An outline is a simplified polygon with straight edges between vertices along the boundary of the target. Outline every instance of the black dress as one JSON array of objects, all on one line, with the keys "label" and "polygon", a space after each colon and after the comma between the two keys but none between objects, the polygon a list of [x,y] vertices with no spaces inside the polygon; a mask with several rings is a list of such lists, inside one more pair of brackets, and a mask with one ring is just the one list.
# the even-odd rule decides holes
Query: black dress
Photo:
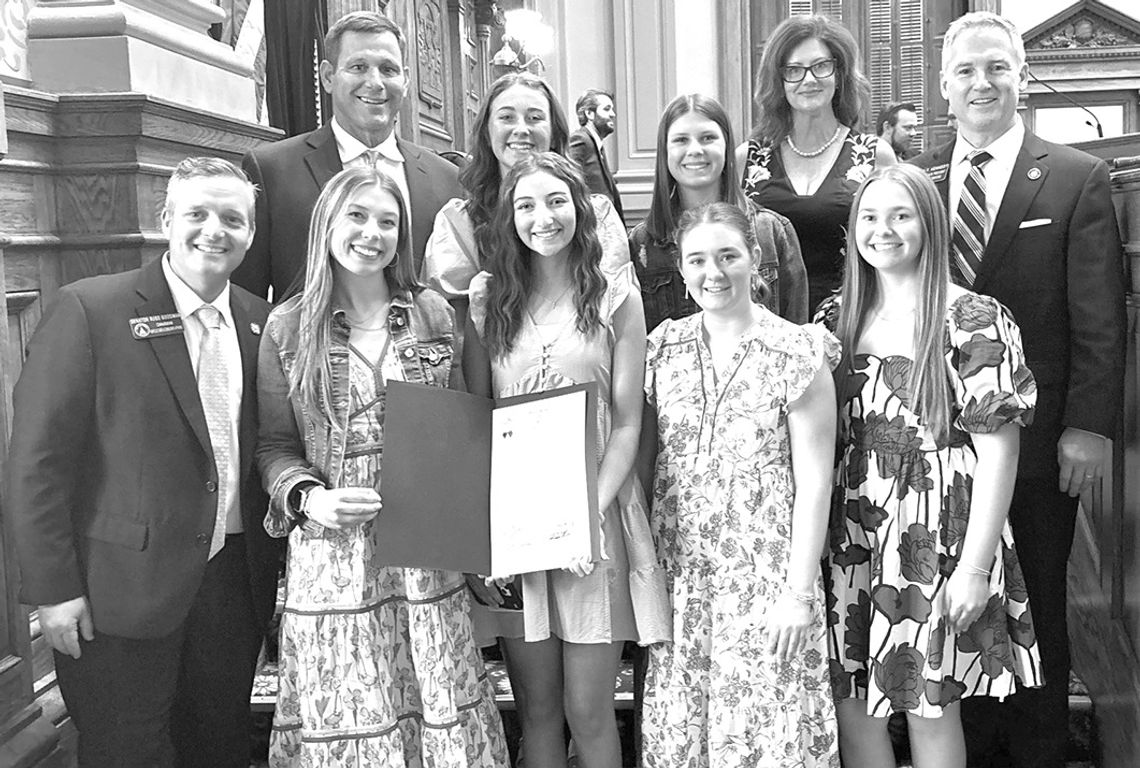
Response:
[{"label": "black dress", "polygon": [[813,312],[820,302],[838,288],[841,282],[845,249],[846,227],[854,194],[861,182],[873,171],[878,137],[873,134],[850,133],[844,138],[843,147],[824,180],[812,195],[801,195],[796,192],[785,170],[780,153],[770,146],[754,139],[749,142],[742,183],[743,189],[750,199],[787,217],[792,223],[798,236],[808,277],[808,308]]}]

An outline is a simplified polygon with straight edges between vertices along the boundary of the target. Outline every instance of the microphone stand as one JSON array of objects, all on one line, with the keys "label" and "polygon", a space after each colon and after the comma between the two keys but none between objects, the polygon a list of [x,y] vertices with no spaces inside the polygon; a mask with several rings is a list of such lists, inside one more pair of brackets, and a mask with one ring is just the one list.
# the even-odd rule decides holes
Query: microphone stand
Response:
[{"label": "microphone stand", "polygon": [[1102,125],[1096,115],[1089,109],[1085,106],[1079,103],[1066,94],[1056,89],[1048,83],[1036,77],[1031,70],[1027,70],[1028,74],[1031,79],[1056,94],[1069,103],[1087,113],[1093,119],[1084,121],[1087,126],[1094,127],[1097,133],[1099,139],[1104,137]]}]

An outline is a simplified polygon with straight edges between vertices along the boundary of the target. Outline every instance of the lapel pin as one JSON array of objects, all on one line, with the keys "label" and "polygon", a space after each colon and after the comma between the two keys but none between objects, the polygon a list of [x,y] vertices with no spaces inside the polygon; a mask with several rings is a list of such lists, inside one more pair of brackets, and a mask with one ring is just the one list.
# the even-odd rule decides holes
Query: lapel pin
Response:
[{"label": "lapel pin", "polygon": [[1027,174],[1028,179],[1035,181],[1041,178],[1042,174],[1041,170],[1036,167],[1028,169]]},{"label": "lapel pin", "polygon": [[250,328],[251,332],[255,335],[260,335],[262,330],[261,324],[254,322],[250,322]]}]

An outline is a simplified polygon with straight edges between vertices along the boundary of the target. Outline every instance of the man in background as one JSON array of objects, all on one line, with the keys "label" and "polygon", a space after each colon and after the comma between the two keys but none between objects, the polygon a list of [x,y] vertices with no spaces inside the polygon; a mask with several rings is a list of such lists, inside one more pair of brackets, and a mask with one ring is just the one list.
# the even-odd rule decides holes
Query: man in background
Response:
[{"label": "man in background", "polygon": [[896,102],[888,105],[880,112],[876,124],[879,138],[889,143],[900,161],[908,160],[916,154],[911,148],[912,141],[918,131],[918,118],[915,104]]},{"label": "man in background", "polygon": [[323,186],[338,172],[349,166],[368,165],[381,169],[395,180],[407,204],[411,221],[411,242],[417,275],[436,214],[448,199],[462,196],[455,166],[428,150],[396,137],[397,118],[409,86],[405,37],[394,21],[377,12],[359,11],[343,16],[331,26],[325,38],[325,58],[319,65],[320,84],[331,95],[332,119],[319,129],[255,149],[244,157],[242,167],[261,191],[257,201],[256,235],[244,261],[234,273],[233,281],[257,295],[267,296],[271,287],[275,303],[289,295],[294,280],[304,278],[310,215]]},{"label": "man in background", "polygon": [[606,157],[603,141],[615,131],[616,112],[611,94],[597,89],[589,89],[577,100],[576,109],[580,128],[570,134],[568,155],[580,166],[590,191],[610,198],[619,216],[625,221],[619,191]]},{"label": "man in background", "polygon": [[1105,162],[1079,150],[1041,140],[1026,128],[1017,114],[1019,95],[1029,82],[1024,45],[1015,27],[1005,18],[985,11],[960,16],[945,32],[940,88],[958,122],[955,139],[912,160],[929,174],[947,203],[952,225],[951,275],[959,284],[995,298],[1011,310],[1021,331],[1027,363],[1036,380],[1038,396],[1032,425],[1021,431],[1019,467],[1008,514],[1022,568],[1044,675],[1042,688],[1022,688],[1004,701],[972,696],[961,703],[970,766],[990,766],[1003,729],[1014,768],[1063,768],[1068,734],[1068,689],[1070,657],[1066,615],[1066,569],[1073,538],[1079,496],[1102,478],[1109,456],[1107,442],[1116,433],[1122,413],[1126,320],[1122,252]]}]

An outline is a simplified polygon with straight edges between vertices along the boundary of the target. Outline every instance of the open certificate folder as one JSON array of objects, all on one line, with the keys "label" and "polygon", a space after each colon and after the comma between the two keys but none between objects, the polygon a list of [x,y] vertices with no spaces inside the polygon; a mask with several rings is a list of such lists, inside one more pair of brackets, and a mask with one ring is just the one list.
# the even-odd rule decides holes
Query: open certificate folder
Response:
[{"label": "open certificate folder", "polygon": [[494,401],[473,395],[424,385],[388,381],[381,483],[382,509],[375,523],[378,559],[386,565],[437,568],[494,576],[505,576],[564,567],[578,558],[600,559],[600,520],[597,507],[597,384],[591,383]]}]

